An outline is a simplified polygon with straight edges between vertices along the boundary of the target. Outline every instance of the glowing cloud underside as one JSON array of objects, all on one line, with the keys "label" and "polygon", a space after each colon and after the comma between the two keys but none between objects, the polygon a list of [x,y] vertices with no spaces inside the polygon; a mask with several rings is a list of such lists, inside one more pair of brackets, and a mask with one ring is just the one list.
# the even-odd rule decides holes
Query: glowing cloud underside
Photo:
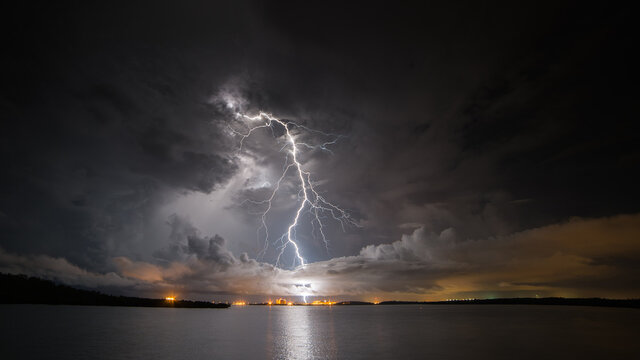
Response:
[{"label": "glowing cloud underside", "polygon": [[[258,236],[264,231],[264,246],[259,256],[263,256],[268,248],[270,239],[269,231],[266,221],[268,214],[272,207],[272,203],[280,188],[281,183],[292,168],[299,182],[300,187],[296,201],[299,205],[291,222],[287,228],[287,231],[274,241],[274,245],[278,247],[279,251],[275,266],[279,265],[281,257],[288,246],[292,246],[295,253],[294,268],[297,262],[304,268],[305,262],[300,247],[296,240],[296,228],[305,209],[312,217],[311,223],[313,227],[317,227],[319,234],[328,252],[328,242],[324,230],[325,225],[322,220],[324,216],[328,215],[340,224],[344,230],[346,225],[357,225],[347,211],[331,203],[316,191],[310,172],[304,170],[299,158],[300,148],[315,149],[332,152],[326,147],[335,143],[341,136],[317,131],[295,123],[281,120],[265,112],[260,112],[253,117],[242,113],[236,113],[236,118],[241,121],[247,128],[245,133],[232,128],[230,129],[240,137],[240,150],[245,140],[255,131],[261,129],[269,129],[273,132],[275,126],[283,127],[287,143],[283,146],[282,151],[287,150],[282,173],[269,197],[261,201],[244,200],[253,204],[266,207],[260,214],[261,218],[261,226],[257,229]],[[294,129],[318,134],[331,139],[318,145],[314,145],[296,140]],[[259,126],[251,124],[256,122],[260,122]]]}]

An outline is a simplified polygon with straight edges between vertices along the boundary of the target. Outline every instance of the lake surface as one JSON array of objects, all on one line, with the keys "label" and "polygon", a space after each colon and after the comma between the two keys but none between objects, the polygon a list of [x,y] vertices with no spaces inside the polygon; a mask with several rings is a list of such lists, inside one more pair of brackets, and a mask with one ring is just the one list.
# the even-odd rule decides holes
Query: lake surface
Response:
[{"label": "lake surface", "polygon": [[557,306],[505,305],[433,305],[301,307],[249,306],[224,309],[190,309],[30,305],[0,305],[0,359],[551,359],[640,359],[640,309]]}]

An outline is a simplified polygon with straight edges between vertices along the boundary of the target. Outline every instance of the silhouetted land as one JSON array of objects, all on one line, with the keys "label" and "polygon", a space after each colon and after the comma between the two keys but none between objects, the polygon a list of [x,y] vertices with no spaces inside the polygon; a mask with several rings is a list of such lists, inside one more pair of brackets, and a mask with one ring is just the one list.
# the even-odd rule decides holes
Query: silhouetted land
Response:
[{"label": "silhouetted land", "polygon": [[425,305],[442,304],[453,305],[476,304],[501,304],[506,305],[510,304],[519,305],[561,305],[584,306],[626,307],[633,308],[640,308],[640,299],[614,299],[592,298],[570,298],[548,297],[546,298],[508,298],[486,299],[457,300],[443,301],[414,302],[412,301],[385,301],[378,303],[381,305],[395,305],[418,304]]},{"label": "silhouetted land", "polygon": [[343,302],[339,302],[335,305],[373,305],[375,304],[371,302],[357,301],[341,301]]},{"label": "silhouetted land", "polygon": [[197,308],[227,308],[230,304],[199,301],[180,300],[170,301],[162,299],[155,299],[108,295],[95,291],[83,290],[55,283],[51,281],[23,275],[0,274],[0,303],[9,304],[45,304],[68,305],[90,305],[113,306],[158,307]]}]

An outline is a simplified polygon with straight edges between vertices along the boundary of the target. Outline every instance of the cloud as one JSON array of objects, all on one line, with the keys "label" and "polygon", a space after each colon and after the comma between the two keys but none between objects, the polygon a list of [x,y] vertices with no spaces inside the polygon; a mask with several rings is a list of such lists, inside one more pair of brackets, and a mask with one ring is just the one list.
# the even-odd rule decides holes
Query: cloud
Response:
[{"label": "cloud", "polygon": [[292,295],[343,296],[351,298],[440,299],[466,297],[525,296],[589,296],[634,297],[640,296],[634,284],[640,273],[640,268],[636,265],[640,259],[640,214],[594,219],[573,219],[567,222],[528,230],[506,236],[481,239],[459,239],[452,228],[434,234],[421,227],[390,244],[370,245],[362,248],[358,255],[338,258],[309,264],[303,269],[285,270],[251,259],[245,253],[237,257],[225,248],[225,240],[218,236],[202,237],[196,234],[186,235],[186,239],[161,253],[170,256],[158,263],[131,260],[126,257],[113,258],[117,271],[105,275],[87,272],[62,259],[45,256],[19,256],[0,251],[0,271],[52,277],[71,284],[120,286],[160,292],[170,288],[201,299],[218,294]]},{"label": "cloud", "polygon": [[[66,74],[55,84],[43,84],[28,98],[14,101],[11,123],[3,124],[1,157],[8,170],[0,181],[3,195],[0,201],[0,211],[7,214],[0,222],[4,236],[0,244],[4,247],[20,253],[44,252],[54,256],[63,256],[94,270],[105,271],[110,256],[140,254],[153,245],[155,231],[149,221],[161,207],[180,194],[195,192],[209,194],[224,185],[237,170],[227,137],[221,133],[223,125],[213,109],[203,101],[209,93],[188,75],[189,71],[161,55],[153,61],[158,72],[151,72],[133,61],[124,61],[115,65],[101,57],[86,59],[87,54],[58,59]],[[156,57],[142,50],[134,51],[140,58],[149,60]],[[71,71],[76,61],[84,62],[82,69]],[[113,49],[115,57],[125,49]]]},{"label": "cloud", "polygon": [[0,248],[0,272],[5,273],[22,274],[50,279],[54,279],[66,284],[85,287],[124,288],[132,286],[137,283],[131,279],[112,272],[104,274],[90,272],[77,266],[72,264],[64,258],[58,258],[45,255],[18,255],[6,252],[4,249]]},{"label": "cloud", "polygon": [[[632,53],[631,22],[614,8],[603,12],[563,5],[550,11],[533,7],[523,12],[506,6],[487,16],[476,16],[484,5],[409,11],[351,5],[340,10],[319,6],[299,17],[294,6],[237,2],[151,6],[133,1],[124,10],[87,2],[73,7],[17,5],[6,25],[8,62],[1,100],[4,113],[0,138],[3,175],[0,179],[0,246],[15,255],[39,253],[74,264],[97,275],[121,268],[121,275],[152,286],[179,284],[194,289],[241,289],[228,279],[238,278],[252,291],[270,291],[272,284],[292,284],[276,291],[321,291],[354,294],[382,291],[435,295],[493,286],[498,269],[523,269],[528,264],[574,265],[569,274],[614,268],[634,273],[632,260],[624,254],[585,254],[580,242],[539,258],[522,255],[509,241],[529,246],[532,255],[541,250],[513,234],[566,220],[569,216],[598,217],[638,211],[639,156],[632,95],[625,82],[633,64],[611,54]],[[251,208],[234,205],[234,200],[262,199],[282,167],[282,154],[270,131],[255,134],[238,157],[237,139],[227,133],[231,111],[263,109],[315,129],[345,135],[332,149],[335,155],[305,152],[305,165],[327,199],[353,211],[364,227],[344,233],[329,221],[330,255],[319,240],[301,239],[309,261],[340,258],[314,264],[299,272],[280,271],[251,260],[263,247],[252,237],[259,224]],[[525,282],[504,277],[499,290],[567,288],[569,283],[587,288],[603,283],[595,276],[557,278],[555,283],[539,281],[532,265]],[[168,235],[163,222],[173,212],[190,218],[209,235],[220,233],[226,242],[186,227]],[[270,225],[276,234],[290,222],[291,198],[275,201]],[[625,288],[624,273],[609,280],[610,287]],[[243,274],[262,274],[259,287]],[[334,20],[331,28],[315,26],[329,16]],[[563,238],[545,247],[568,244]],[[310,232],[301,224],[300,238]],[[620,21],[601,21],[604,14]],[[599,231],[605,245],[612,240]]]},{"label": "cloud", "polygon": [[354,272],[372,275],[364,281],[350,286],[370,292],[386,292],[413,293],[437,298],[463,296],[470,294],[477,296],[521,296],[534,294],[568,296],[615,296],[624,297],[640,295],[634,283],[640,272],[636,263],[640,258],[640,215],[623,215],[608,218],[590,219],[573,219],[568,222],[532,229],[504,236],[481,239],[457,239],[454,229],[447,229],[438,234],[426,232],[422,227],[392,244],[371,245],[363,248],[358,256],[336,259],[309,265],[309,271],[320,272],[316,275],[320,280],[324,275],[336,281],[330,282],[329,288],[339,286],[340,280],[346,284],[353,282],[351,276]]}]

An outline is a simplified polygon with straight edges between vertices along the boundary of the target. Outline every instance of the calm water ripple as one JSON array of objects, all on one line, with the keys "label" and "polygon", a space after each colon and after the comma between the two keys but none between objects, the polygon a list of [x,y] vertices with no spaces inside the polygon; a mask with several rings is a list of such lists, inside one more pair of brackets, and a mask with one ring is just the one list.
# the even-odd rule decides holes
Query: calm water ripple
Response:
[{"label": "calm water ripple", "polygon": [[471,359],[621,359],[640,358],[640,310],[630,309],[558,306],[480,305],[286,307],[249,306],[226,309],[192,309],[19,305],[0,305],[0,359]]}]

